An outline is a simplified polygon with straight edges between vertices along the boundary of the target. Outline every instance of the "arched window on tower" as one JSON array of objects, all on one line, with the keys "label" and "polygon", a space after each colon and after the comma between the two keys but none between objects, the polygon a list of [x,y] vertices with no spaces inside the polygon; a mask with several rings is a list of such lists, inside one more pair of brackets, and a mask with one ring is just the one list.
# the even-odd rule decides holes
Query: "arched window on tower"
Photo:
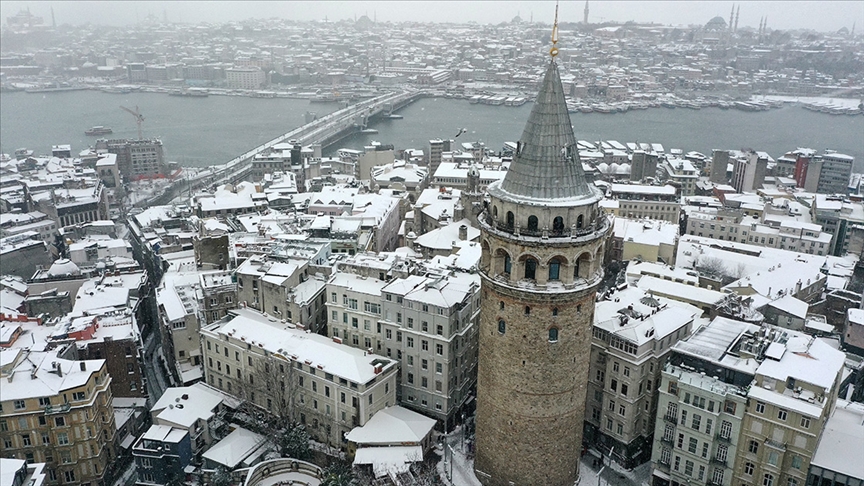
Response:
[{"label": "arched window on tower", "polygon": [[498,215],[498,210],[497,206],[493,206],[493,218],[497,219]]},{"label": "arched window on tower", "polygon": [[564,225],[563,218],[560,216],[554,218],[553,223],[553,233],[557,235],[561,235],[563,233],[564,229]]},{"label": "arched window on tower", "polygon": [[581,229],[583,227],[584,219],[583,215],[579,215],[577,218],[577,222],[576,225],[577,229]]},{"label": "arched window on tower", "polygon": [[553,327],[549,329],[548,334],[548,339],[550,343],[554,343],[558,341],[559,336],[558,335],[559,333],[557,327]]},{"label": "arched window on tower", "polygon": [[527,230],[533,232],[539,231],[538,230],[538,219],[536,216],[532,215],[528,218]]},{"label": "arched window on tower", "polygon": [[524,278],[533,280],[536,279],[537,260],[531,258],[525,259],[525,274]]},{"label": "arched window on tower", "polygon": [[507,229],[512,230],[514,229],[515,220],[514,215],[511,211],[508,211],[506,215],[506,223]]},{"label": "arched window on tower", "polygon": [[560,262],[557,258],[553,259],[549,262],[549,271],[548,280],[552,281],[560,279],[560,266],[561,266]]},{"label": "arched window on tower", "polygon": [[505,254],[504,259],[504,273],[508,275],[511,273],[512,266],[512,262],[510,256]]},{"label": "arched window on tower", "polygon": [[506,328],[506,324],[504,320],[503,319],[499,319],[498,324],[498,332],[501,334],[505,334]]}]

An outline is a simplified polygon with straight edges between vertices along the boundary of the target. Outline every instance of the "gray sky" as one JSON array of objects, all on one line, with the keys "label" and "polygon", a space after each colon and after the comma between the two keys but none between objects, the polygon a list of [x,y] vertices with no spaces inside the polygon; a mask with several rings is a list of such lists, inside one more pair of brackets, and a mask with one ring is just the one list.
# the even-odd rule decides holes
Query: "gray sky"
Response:
[{"label": "gray sky", "polygon": [[[300,20],[330,19],[335,20],[358,17],[366,14],[381,21],[420,21],[497,23],[510,20],[518,14],[526,21],[533,15],[535,21],[551,22],[554,12],[554,1],[409,1],[255,1],[233,2],[193,1],[27,1],[4,0],[0,4],[0,14],[5,25],[5,18],[28,6],[33,14],[44,17],[46,23],[50,23],[52,6],[57,23],[121,25],[133,24],[150,14],[162,17],[165,12],[170,21],[195,22],[204,21],[216,23],[251,18],[279,17]],[[834,1],[662,1],[590,0],[589,22],[632,20],[676,25],[703,24],[718,15],[728,20],[733,3],[741,5],[739,27],[757,27],[762,17],[767,16],[769,28],[779,29],[809,28],[820,31],[835,31],[843,27],[850,29],[856,22],[856,33],[864,30],[864,0]],[[582,21],[584,1],[566,1],[561,3],[559,16],[562,21]]]}]

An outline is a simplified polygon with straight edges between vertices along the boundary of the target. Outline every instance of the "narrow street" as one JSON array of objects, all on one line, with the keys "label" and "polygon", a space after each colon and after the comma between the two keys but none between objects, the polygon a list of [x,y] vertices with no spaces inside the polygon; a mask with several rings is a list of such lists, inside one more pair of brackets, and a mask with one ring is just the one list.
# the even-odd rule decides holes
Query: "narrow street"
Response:
[{"label": "narrow street", "polygon": [[144,372],[146,376],[149,395],[151,404],[154,404],[162,395],[167,387],[165,378],[163,375],[158,356],[161,346],[156,338],[156,332],[151,332],[144,344],[144,353],[143,362]]}]

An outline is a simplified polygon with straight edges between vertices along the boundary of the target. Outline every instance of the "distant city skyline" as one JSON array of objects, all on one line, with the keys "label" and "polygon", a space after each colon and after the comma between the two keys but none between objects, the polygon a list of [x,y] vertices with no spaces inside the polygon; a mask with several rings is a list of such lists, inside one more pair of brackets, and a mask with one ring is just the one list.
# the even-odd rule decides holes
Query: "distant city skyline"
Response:
[{"label": "distant city skyline", "polygon": [[[555,1],[369,1],[328,1],[320,2],[298,1],[271,2],[265,1],[234,2],[146,1],[23,1],[10,0],[0,2],[0,13],[4,27],[8,17],[28,8],[32,14],[43,17],[46,24],[51,24],[51,9],[58,24],[134,25],[151,15],[161,19],[167,17],[170,22],[196,23],[201,22],[221,23],[236,20],[279,18],[307,21],[326,19],[332,21],[358,18],[365,15],[383,22],[413,21],[498,23],[510,21],[518,15],[525,21],[551,22],[554,12]],[[844,27],[850,30],[855,26],[857,33],[864,29],[864,1],[692,1],[627,1],[591,0],[589,4],[589,23],[638,21],[672,25],[703,25],[716,15],[728,22],[732,5],[741,5],[739,28],[757,28],[762,19],[767,18],[768,29],[811,29],[824,32],[835,32]],[[563,22],[582,22],[585,1],[567,1],[560,4],[559,18]]]}]

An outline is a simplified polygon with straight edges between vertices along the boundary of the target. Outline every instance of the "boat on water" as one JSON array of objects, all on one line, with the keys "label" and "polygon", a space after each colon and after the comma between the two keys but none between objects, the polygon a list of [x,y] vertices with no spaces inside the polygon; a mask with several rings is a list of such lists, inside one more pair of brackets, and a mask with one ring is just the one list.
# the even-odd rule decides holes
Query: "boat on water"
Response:
[{"label": "boat on water", "polygon": [[118,86],[110,86],[108,87],[103,87],[100,91],[104,93],[117,94],[127,94],[132,92],[131,88]]},{"label": "boat on water", "polygon": [[360,133],[365,134],[376,134],[380,132],[376,129],[370,128],[365,128],[360,130]]},{"label": "boat on water", "polygon": [[113,130],[109,127],[99,126],[95,126],[90,129],[85,130],[84,134],[88,136],[96,136],[105,135],[113,133]]},{"label": "boat on water", "polygon": [[169,93],[170,96],[189,97],[201,98],[209,96],[209,92],[205,90],[183,89],[185,90],[179,90],[173,91]]}]

